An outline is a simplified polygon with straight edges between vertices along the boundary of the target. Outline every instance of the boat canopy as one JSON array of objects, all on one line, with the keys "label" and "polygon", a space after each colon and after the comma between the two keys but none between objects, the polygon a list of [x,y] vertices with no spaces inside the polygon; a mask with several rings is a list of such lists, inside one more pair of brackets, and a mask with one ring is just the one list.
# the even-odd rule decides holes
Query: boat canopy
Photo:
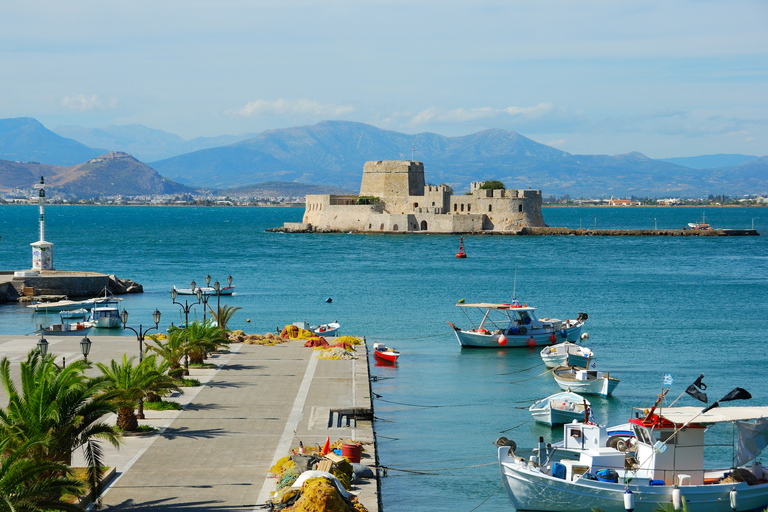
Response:
[{"label": "boat canopy", "polygon": [[470,307],[484,309],[503,310],[507,310],[511,309],[517,311],[534,311],[537,309],[534,307],[523,306],[506,303],[502,304],[488,303],[457,303],[456,306],[459,307]]},{"label": "boat canopy", "polygon": [[768,406],[717,407],[702,414],[702,408],[698,407],[689,406],[685,407],[662,408],[654,414],[668,421],[677,425],[683,425],[687,423],[703,424],[705,425],[726,422],[752,420],[762,418],[768,418]]}]

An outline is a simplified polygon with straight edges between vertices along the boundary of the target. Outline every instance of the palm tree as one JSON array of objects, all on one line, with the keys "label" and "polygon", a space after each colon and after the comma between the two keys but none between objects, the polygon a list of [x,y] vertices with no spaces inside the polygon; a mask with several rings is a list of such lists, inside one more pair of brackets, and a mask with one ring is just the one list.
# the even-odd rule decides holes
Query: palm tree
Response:
[{"label": "palm tree", "polygon": [[195,321],[184,328],[172,331],[169,336],[169,342],[177,346],[181,347],[184,355],[184,374],[188,376],[188,366],[189,362],[200,364],[204,362],[207,352],[215,350],[222,346],[228,345],[229,341],[224,331],[209,321],[202,323]]},{"label": "palm tree", "polygon": [[83,484],[69,476],[70,468],[62,462],[33,460],[24,456],[40,446],[45,446],[48,438],[39,436],[22,443],[15,448],[11,448],[15,439],[8,437],[0,440],[0,452],[8,454],[0,459],[0,512],[36,512],[46,510],[82,512],[81,507],[60,500],[64,494],[78,495],[82,492]]},{"label": "palm tree", "polygon": [[181,359],[184,355],[183,338],[173,335],[173,332],[181,330],[178,328],[171,330],[171,335],[164,341],[152,338],[154,345],[147,345],[147,350],[152,351],[161,357],[168,366],[167,373],[172,377],[177,379],[181,377],[183,372],[181,365]]},{"label": "palm tree", "polygon": [[91,364],[79,360],[64,368],[55,366],[53,355],[42,356],[38,350],[29,353],[25,362],[20,365],[21,387],[17,388],[10,376],[10,363],[6,357],[0,361],[0,384],[10,400],[6,410],[0,410],[0,436],[7,440],[6,451],[10,453],[33,441],[25,450],[25,457],[40,462],[52,462],[70,465],[72,450],[83,447],[88,468],[88,478],[91,489],[98,495],[101,469],[104,465],[104,458],[98,440],[103,438],[115,446],[119,446],[119,436],[111,426],[100,420],[105,416],[114,412],[117,408],[102,396],[106,379],[85,377],[84,372]]},{"label": "palm tree", "polygon": [[143,359],[138,365],[134,366],[135,357],[128,357],[124,354],[120,363],[112,360],[109,367],[102,363],[97,363],[97,367],[101,370],[107,381],[105,396],[112,401],[118,408],[117,426],[125,431],[135,431],[138,427],[138,418],[135,412],[135,408],[138,402],[146,397],[151,393],[163,394],[169,391],[178,391],[179,387],[173,379],[164,372],[169,367],[167,362],[158,365],[156,355],[152,354]]},{"label": "palm tree", "polygon": [[228,322],[237,311],[243,309],[240,307],[232,307],[225,304],[222,306],[218,307],[218,311],[216,312],[209,306],[211,314],[216,321],[220,330],[224,331],[228,331],[227,326]]}]

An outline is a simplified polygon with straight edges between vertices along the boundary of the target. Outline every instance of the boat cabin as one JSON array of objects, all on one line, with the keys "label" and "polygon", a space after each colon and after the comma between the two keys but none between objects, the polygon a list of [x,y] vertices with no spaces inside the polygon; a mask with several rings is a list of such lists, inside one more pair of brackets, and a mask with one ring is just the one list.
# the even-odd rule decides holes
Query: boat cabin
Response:
[{"label": "boat cabin", "polygon": [[464,308],[476,308],[485,310],[482,319],[475,332],[487,332],[497,334],[515,335],[520,334],[532,334],[538,332],[553,332],[562,330],[565,326],[561,320],[548,318],[538,319],[536,312],[536,308],[518,304],[514,302],[510,304],[477,303],[473,304],[456,304]]}]

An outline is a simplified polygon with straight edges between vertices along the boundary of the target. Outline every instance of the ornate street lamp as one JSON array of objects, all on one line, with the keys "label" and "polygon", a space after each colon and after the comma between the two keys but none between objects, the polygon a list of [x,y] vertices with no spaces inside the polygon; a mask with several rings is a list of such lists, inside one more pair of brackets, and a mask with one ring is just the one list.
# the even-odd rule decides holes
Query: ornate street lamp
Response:
[{"label": "ornate street lamp", "polygon": [[41,353],[43,357],[47,354],[49,343],[43,336],[42,331],[41,332],[41,337],[37,344],[38,349]]},{"label": "ornate street lamp", "polygon": [[[201,303],[200,299],[196,302],[190,304],[186,299],[184,304],[176,301],[177,295],[175,287],[171,292],[173,304],[180,306],[185,315],[185,328],[189,326],[188,317],[189,313],[192,307]],[[187,376],[189,375],[188,366],[188,353],[185,349],[185,354],[184,375]],[[191,289],[194,291],[196,287],[196,283],[193,280],[191,284]]]},{"label": "ornate street lamp", "polygon": [[[157,309],[153,312],[153,319],[155,323],[155,327],[151,327],[144,329],[140,323],[138,331],[136,329],[126,326],[128,316],[128,312],[124,309],[120,314],[123,325],[123,330],[127,329],[133,331],[135,334],[139,343],[139,347],[140,365],[143,360],[143,355],[144,351],[143,344],[146,335],[149,331],[158,329],[161,316],[161,312]],[[137,419],[146,419],[143,410],[143,399],[139,398],[138,404]]]},{"label": "ornate street lamp", "polygon": [[87,336],[82,338],[80,342],[81,351],[83,355],[85,363],[86,361],[87,363],[87,356],[89,355],[92,344],[91,340],[90,340]]}]

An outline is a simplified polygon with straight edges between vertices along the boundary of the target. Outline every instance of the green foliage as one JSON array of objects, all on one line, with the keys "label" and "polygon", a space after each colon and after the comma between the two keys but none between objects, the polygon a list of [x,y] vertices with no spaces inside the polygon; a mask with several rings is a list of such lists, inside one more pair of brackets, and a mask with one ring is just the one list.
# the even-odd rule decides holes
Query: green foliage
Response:
[{"label": "green foliage", "polygon": [[496,180],[490,180],[485,182],[481,185],[480,189],[484,190],[488,190],[505,189],[505,185],[500,181]]},{"label": "green foliage", "polygon": [[216,321],[218,327],[221,331],[228,332],[227,325],[229,321],[236,312],[242,309],[241,307],[232,307],[225,304],[218,308],[218,312],[216,312],[209,306],[211,314]]},{"label": "green foliage", "polygon": [[196,387],[201,386],[201,382],[199,380],[195,379],[182,378],[180,384],[181,387]]},{"label": "green foliage", "polygon": [[380,201],[380,198],[375,196],[359,196],[357,201],[357,205],[371,205],[376,203]]},{"label": "green foliage", "polygon": [[[192,323],[184,328],[173,331],[169,334],[169,341],[182,349],[185,357],[185,370],[188,370],[188,362],[199,363],[203,363],[207,353],[218,349],[219,347],[228,346],[229,340],[225,332],[209,320],[203,323],[196,321]],[[185,375],[188,375],[188,371],[185,371]]]},{"label": "green foliage", "polygon": [[0,459],[0,512],[35,512],[47,510],[81,512],[79,507],[62,501],[62,497],[66,495],[79,496],[83,490],[83,484],[70,476],[70,469],[64,462],[31,459],[28,454],[46,446],[48,439],[44,436],[38,436],[13,447],[16,441],[9,436],[0,440],[0,451],[3,455]]},{"label": "green foliage", "polygon": [[23,452],[24,457],[40,463],[71,463],[71,451],[82,446],[89,468],[89,485],[99,494],[100,468],[103,464],[103,454],[98,440],[103,439],[119,447],[119,438],[113,427],[100,420],[106,415],[116,411],[115,405],[103,395],[106,384],[104,377],[90,378],[85,376],[83,372],[91,366],[87,362],[77,361],[64,368],[60,368],[55,364],[53,355],[42,356],[38,350],[32,350],[20,365],[21,386],[17,387],[10,376],[10,363],[6,357],[0,361],[0,383],[10,402],[5,410],[0,411],[0,438],[4,439],[6,449],[10,452],[26,447]]},{"label": "green foliage", "polygon": [[171,401],[157,401],[153,402],[146,402],[144,405],[144,409],[159,411],[166,410],[182,410],[183,407],[179,403]]},{"label": "green foliage", "polygon": [[156,354],[149,355],[135,367],[134,363],[135,357],[128,357],[124,354],[120,363],[112,360],[109,367],[102,363],[97,363],[97,367],[101,370],[107,382],[106,395],[118,408],[118,414],[117,425],[125,431],[134,431],[138,426],[138,420],[135,414],[134,410],[139,400],[147,398],[151,393],[162,395],[171,391],[179,391],[179,387],[174,379],[164,372],[170,367],[166,361],[158,364]]}]

